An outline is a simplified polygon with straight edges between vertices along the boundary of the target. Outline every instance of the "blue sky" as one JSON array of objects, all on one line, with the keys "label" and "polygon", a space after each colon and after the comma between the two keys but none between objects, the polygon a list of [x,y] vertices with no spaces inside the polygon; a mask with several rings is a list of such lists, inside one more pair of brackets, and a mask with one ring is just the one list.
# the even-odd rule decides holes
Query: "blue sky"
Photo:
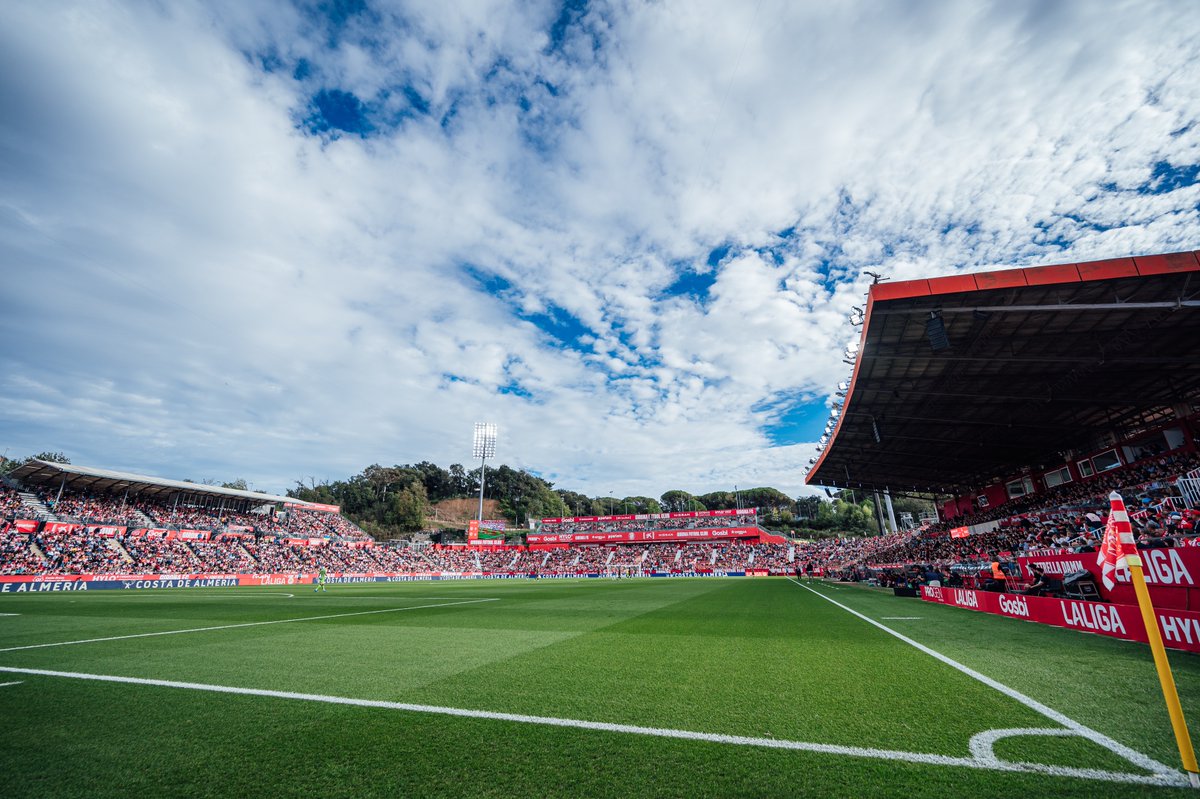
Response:
[{"label": "blue sky", "polygon": [[769,485],[797,495],[835,384],[849,373],[840,353],[856,332],[845,320],[876,271],[897,278],[1200,248],[1200,16],[1179,2],[746,3],[431,2],[14,2],[0,7],[0,254],[0,446],[17,455],[61,449],[76,462],[182,478],[246,479],[262,490],[282,491],[301,479],[343,478],[374,462],[468,462],[473,421],[499,424],[498,459],[595,496]]}]

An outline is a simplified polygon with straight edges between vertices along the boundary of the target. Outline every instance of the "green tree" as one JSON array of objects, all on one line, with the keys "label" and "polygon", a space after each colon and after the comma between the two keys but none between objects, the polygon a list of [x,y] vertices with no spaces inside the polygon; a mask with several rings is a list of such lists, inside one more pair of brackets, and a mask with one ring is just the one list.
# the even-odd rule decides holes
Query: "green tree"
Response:
[{"label": "green tree", "polygon": [[563,503],[566,509],[564,515],[572,516],[586,515],[590,507],[591,500],[587,496],[577,492],[561,489],[555,489],[555,492]]},{"label": "green tree", "polygon": [[815,520],[818,516],[820,505],[824,504],[822,498],[815,496],[807,496],[797,499],[795,503],[795,513],[800,519],[811,520]]},{"label": "green tree", "polygon": [[424,526],[424,521],[428,504],[428,498],[424,484],[419,481],[414,481],[394,495],[391,501],[391,522],[402,531],[409,532],[420,531]]},{"label": "green tree", "polygon": [[730,491],[719,491],[696,496],[696,499],[704,505],[707,510],[722,510],[733,509],[736,502],[736,496],[734,492]]},{"label": "green tree", "polygon": [[689,506],[696,500],[691,493],[681,490],[676,489],[665,492],[660,498],[662,507],[668,512],[684,512],[693,509]]},{"label": "green tree", "polygon": [[630,496],[619,501],[618,508],[621,513],[642,514],[660,513],[664,512],[662,507],[657,500],[649,497],[641,496]]}]

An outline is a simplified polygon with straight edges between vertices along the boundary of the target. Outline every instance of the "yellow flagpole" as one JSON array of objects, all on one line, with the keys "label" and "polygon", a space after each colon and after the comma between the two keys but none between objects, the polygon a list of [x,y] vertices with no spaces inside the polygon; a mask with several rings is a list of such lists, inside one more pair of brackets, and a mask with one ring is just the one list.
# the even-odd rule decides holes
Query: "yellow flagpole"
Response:
[{"label": "yellow flagpole", "polygon": [[1183,765],[1193,788],[1200,788],[1200,772],[1170,666],[1144,576],[1140,555],[1126,555],[1125,560],[1130,573],[1155,664]]}]

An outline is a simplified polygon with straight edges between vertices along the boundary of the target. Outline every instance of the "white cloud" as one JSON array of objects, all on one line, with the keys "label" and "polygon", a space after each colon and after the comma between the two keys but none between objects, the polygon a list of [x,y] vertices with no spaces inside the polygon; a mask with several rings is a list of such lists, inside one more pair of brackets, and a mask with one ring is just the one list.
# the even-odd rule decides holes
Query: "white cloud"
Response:
[{"label": "white cloud", "polygon": [[[15,452],[64,449],[78,461],[176,476],[245,477],[280,491],[302,476],[343,478],[372,462],[467,461],[470,422],[491,417],[501,423],[500,458],[586,492],[643,494],[767,484],[798,493],[811,445],[771,446],[763,428],[790,401],[819,401],[847,371],[839,353],[855,333],[844,320],[865,289],[864,267],[901,279],[971,269],[1195,248],[1198,188],[1139,194],[1160,161],[1183,167],[1200,162],[1200,24],[1185,4],[1147,3],[1098,9],[1087,3],[868,4],[724,3],[594,4],[555,50],[549,46],[556,5],[406,3],[332,25],[281,4],[175,5],[166,11],[112,1],[105,3],[13,3],[0,8],[0,167],[0,255],[5,266],[2,432]],[[377,136],[321,140],[297,129],[319,87],[353,92],[376,111]],[[589,330],[575,351],[518,317],[563,308]],[[706,298],[664,295],[682,272],[705,273],[710,250],[728,246]],[[462,271],[466,264],[511,286],[492,293]],[[413,114],[405,89],[417,92],[431,113]],[[498,392],[515,382],[533,398]],[[292,76],[303,58],[312,77]]]}]

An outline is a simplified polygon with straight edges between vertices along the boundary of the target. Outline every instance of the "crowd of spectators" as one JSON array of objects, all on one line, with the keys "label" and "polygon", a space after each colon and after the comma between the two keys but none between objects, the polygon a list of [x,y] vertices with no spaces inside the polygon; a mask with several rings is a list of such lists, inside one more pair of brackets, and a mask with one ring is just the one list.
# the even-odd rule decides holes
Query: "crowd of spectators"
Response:
[{"label": "crowd of spectators", "polygon": [[1180,476],[1200,466],[1200,453],[1176,452],[1165,454],[1096,475],[1089,479],[1065,484],[1046,490],[1016,498],[994,507],[979,509],[943,522],[930,529],[939,532],[947,532],[951,527],[969,526],[1008,518],[1035,511],[1062,510],[1088,511],[1107,507],[1107,495],[1114,490],[1122,493],[1129,504],[1132,493],[1156,502],[1172,494],[1174,481]]},{"label": "crowd of spectators", "polygon": [[[35,572],[27,573],[79,574],[92,573],[117,573],[128,572],[127,563],[119,547],[112,539],[89,534],[83,531],[73,531],[60,533],[42,532],[27,537],[25,551],[36,558],[35,548],[42,553],[41,563]],[[31,562],[27,554],[24,562]]]},{"label": "crowd of spectators", "polygon": [[[443,572],[458,573],[575,574],[769,570],[776,573],[816,570],[826,575],[898,585],[933,579],[948,581],[978,573],[992,564],[1033,551],[1093,551],[1099,544],[1108,508],[1108,492],[1116,488],[1124,494],[1141,547],[1190,544],[1200,527],[1200,511],[1186,509],[1172,494],[1172,479],[1200,463],[1194,454],[1166,454],[1081,482],[1020,499],[992,509],[921,530],[860,538],[835,538],[789,544],[748,543],[737,541],[581,545],[543,550],[472,550],[462,547],[380,546],[338,514],[292,510],[264,514],[195,508],[171,508],[125,498],[102,499],[65,493],[55,512],[70,510],[88,521],[114,523],[119,512],[142,512],[167,528],[213,530],[211,541],[126,534],[109,539],[87,530],[25,534],[12,529],[0,533],[0,573],[299,573],[323,568],[336,573]],[[705,528],[747,525],[753,516],[670,519],[566,523],[544,532],[628,531],[690,527]],[[20,498],[7,486],[0,494],[0,511],[20,513]],[[950,528],[983,524],[985,530],[957,537],[949,535]],[[325,539],[311,547],[288,539]],[[233,530],[254,530],[254,536],[234,537]]]},{"label": "crowd of spectators", "polygon": [[124,548],[132,559],[132,563],[122,564],[119,571],[125,573],[220,573],[224,571],[220,563],[206,563],[191,547],[188,542],[178,539],[153,538],[144,536],[129,536],[123,541]]},{"label": "crowd of spectators", "polygon": [[[911,585],[940,577],[945,585],[961,584],[961,580],[980,584],[1003,585],[995,568],[1014,578],[1020,576],[1014,560],[1021,555],[1036,553],[1095,552],[1100,545],[1109,511],[1109,493],[1116,490],[1124,497],[1139,548],[1157,548],[1196,544],[1200,530],[1200,510],[1186,508],[1174,489],[1174,481],[1200,463],[1195,453],[1166,454],[1102,475],[1098,478],[1023,497],[1001,506],[910,533],[819,543],[799,553],[806,561],[822,563],[827,574],[851,580],[872,580],[884,585]],[[982,525],[985,530],[953,538],[949,529]]]},{"label": "crowd of spectators", "polygon": [[24,505],[17,491],[5,485],[0,485],[0,520],[11,520],[21,515],[24,509]]},{"label": "crowd of spectators", "polygon": [[45,573],[46,562],[30,545],[30,536],[10,530],[0,533],[0,574],[10,575],[17,574],[30,574]]},{"label": "crowd of spectators", "polygon": [[[148,526],[167,529],[207,531],[217,533],[233,530],[249,530],[262,534],[330,538],[358,541],[371,540],[362,530],[340,514],[294,509],[279,511],[272,509],[265,512],[233,510],[222,506],[208,507],[128,495],[92,494],[86,491],[68,490],[60,492],[34,488],[34,492],[59,521],[70,523],[97,524],[131,527]],[[17,491],[7,486],[0,486],[0,518],[10,520],[21,515],[31,515],[23,505]]]},{"label": "crowd of spectators", "polygon": [[69,532],[24,534],[10,529],[0,539],[0,573],[92,574],[171,573],[279,573],[312,572],[322,567],[337,573],[442,572],[458,573],[503,572],[522,574],[556,574],[740,571],[749,568],[791,570],[790,546],[782,544],[709,543],[592,545],[541,550],[473,550],[462,547],[387,546],[334,540],[314,546],[292,543],[286,537],[219,535],[208,541],[124,533],[107,537],[86,528]]}]

